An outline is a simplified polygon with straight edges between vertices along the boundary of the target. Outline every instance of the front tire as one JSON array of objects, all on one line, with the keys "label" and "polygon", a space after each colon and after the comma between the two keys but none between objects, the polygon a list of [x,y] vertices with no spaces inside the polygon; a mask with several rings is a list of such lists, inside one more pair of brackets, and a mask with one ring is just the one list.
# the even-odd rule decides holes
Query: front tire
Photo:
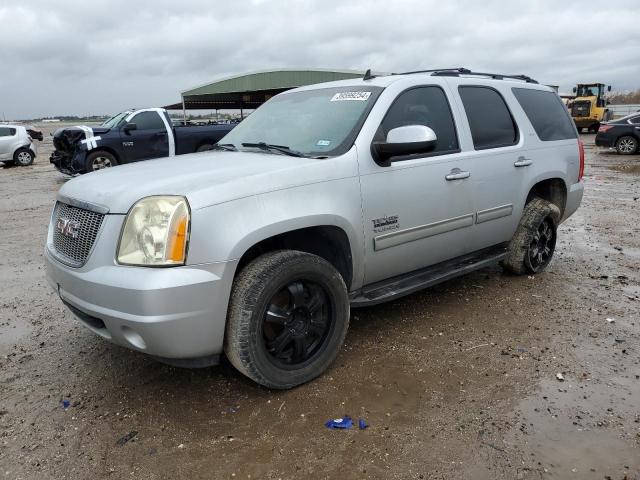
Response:
[{"label": "front tire", "polygon": [[561,215],[559,208],[554,204],[545,200],[535,197],[526,206],[515,234],[509,244],[506,259],[502,261],[502,266],[508,271],[514,274],[519,275],[539,273],[545,269],[551,261],[556,246],[557,228]]},{"label": "front tire", "polygon": [[26,148],[22,148],[17,150],[14,154],[13,160],[15,165],[22,166],[28,166],[32,164],[34,160],[35,156],[32,151]]},{"label": "front tire", "polygon": [[624,136],[619,138],[616,142],[615,147],[618,154],[625,155],[630,155],[636,153],[638,150],[638,141],[635,137],[631,136]]},{"label": "front tire", "polygon": [[114,166],[119,165],[114,155],[108,152],[102,151],[96,151],[98,152],[93,152],[87,155],[86,160],[86,172],[89,173],[100,170],[106,168],[110,168]]},{"label": "front tire", "polygon": [[300,251],[284,250],[264,254],[245,266],[235,279],[232,290],[225,337],[225,352],[231,363],[242,373],[263,386],[276,389],[288,389],[310,381],[324,372],[335,359],[344,341],[348,329],[350,309],[347,289],[339,272],[329,263],[321,257]]}]

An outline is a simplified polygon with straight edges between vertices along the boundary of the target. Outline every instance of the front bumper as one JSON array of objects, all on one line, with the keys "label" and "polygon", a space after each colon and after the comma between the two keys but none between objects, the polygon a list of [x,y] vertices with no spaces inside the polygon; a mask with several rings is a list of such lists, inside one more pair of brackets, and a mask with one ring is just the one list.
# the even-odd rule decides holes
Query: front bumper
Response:
[{"label": "front bumper", "polygon": [[236,262],[214,263],[201,265],[167,268],[128,267],[113,264],[92,267],[88,264],[81,268],[68,267],[55,260],[46,246],[45,253],[47,280],[63,301],[84,325],[98,335],[116,344],[152,355],[169,359],[195,359],[218,355],[222,352],[227,308]]},{"label": "front bumper", "polygon": [[62,173],[71,176],[83,173],[84,171],[84,165],[86,156],[86,152],[79,151],[81,152],[70,153],[59,150],[54,150],[49,159],[56,169]]}]

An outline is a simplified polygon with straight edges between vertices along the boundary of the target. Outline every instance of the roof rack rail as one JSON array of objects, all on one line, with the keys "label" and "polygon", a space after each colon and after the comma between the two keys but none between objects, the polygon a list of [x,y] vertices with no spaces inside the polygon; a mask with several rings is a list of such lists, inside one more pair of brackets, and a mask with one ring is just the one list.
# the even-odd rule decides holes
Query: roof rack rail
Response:
[{"label": "roof rack rail", "polygon": [[457,72],[462,73],[470,72],[471,71],[463,67],[455,67],[453,68],[436,69],[422,70],[411,71],[405,72],[391,73],[391,75],[406,75],[422,73],[427,73],[444,72],[453,71]]},{"label": "roof rack rail", "polygon": [[533,83],[538,84],[539,82],[526,75],[518,74],[520,75],[499,74],[495,73],[475,72],[462,68],[456,71],[451,69],[438,71],[432,73],[433,76],[458,76],[462,75],[483,76],[498,80],[511,79],[519,80],[524,81],[528,83]]},{"label": "roof rack rail", "polygon": [[468,75],[483,76],[498,80],[509,79],[521,80],[529,83],[533,83],[537,84],[538,82],[530,77],[525,75],[513,75],[479,72],[475,72],[463,67],[458,67],[456,68],[433,69],[394,73],[390,75],[406,75],[422,73],[430,73],[434,76],[453,76]]}]

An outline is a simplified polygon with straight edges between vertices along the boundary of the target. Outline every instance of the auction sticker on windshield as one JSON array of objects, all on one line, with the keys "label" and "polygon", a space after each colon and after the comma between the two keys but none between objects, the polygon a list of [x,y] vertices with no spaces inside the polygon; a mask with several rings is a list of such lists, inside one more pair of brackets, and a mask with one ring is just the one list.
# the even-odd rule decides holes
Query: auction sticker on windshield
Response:
[{"label": "auction sticker on windshield", "polygon": [[366,101],[370,97],[371,93],[370,91],[354,91],[352,92],[343,92],[337,93],[332,97],[330,101],[334,102],[335,101]]}]

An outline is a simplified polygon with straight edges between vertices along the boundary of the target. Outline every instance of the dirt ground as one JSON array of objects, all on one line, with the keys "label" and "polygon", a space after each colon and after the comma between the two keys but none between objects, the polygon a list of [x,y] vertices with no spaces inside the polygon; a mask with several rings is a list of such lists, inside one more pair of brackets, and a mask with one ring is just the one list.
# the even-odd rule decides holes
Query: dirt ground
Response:
[{"label": "dirt ground", "polygon": [[[487,479],[640,479],[640,156],[622,157],[594,149],[592,135],[582,135],[587,147],[586,193],[581,209],[561,227],[557,253],[548,271],[533,277],[505,276],[498,267],[489,268],[385,305],[352,311],[352,324],[345,347],[332,368],[318,380],[288,392],[268,391],[248,381],[228,365],[200,370],[180,370],[107,343],[80,325],[49,288],[44,278],[42,251],[55,193],[66,180],[49,165],[50,137],[46,138],[34,167],[0,169],[0,479],[192,478]],[[367,420],[367,430],[330,431],[323,425],[327,419],[346,415]]]}]

